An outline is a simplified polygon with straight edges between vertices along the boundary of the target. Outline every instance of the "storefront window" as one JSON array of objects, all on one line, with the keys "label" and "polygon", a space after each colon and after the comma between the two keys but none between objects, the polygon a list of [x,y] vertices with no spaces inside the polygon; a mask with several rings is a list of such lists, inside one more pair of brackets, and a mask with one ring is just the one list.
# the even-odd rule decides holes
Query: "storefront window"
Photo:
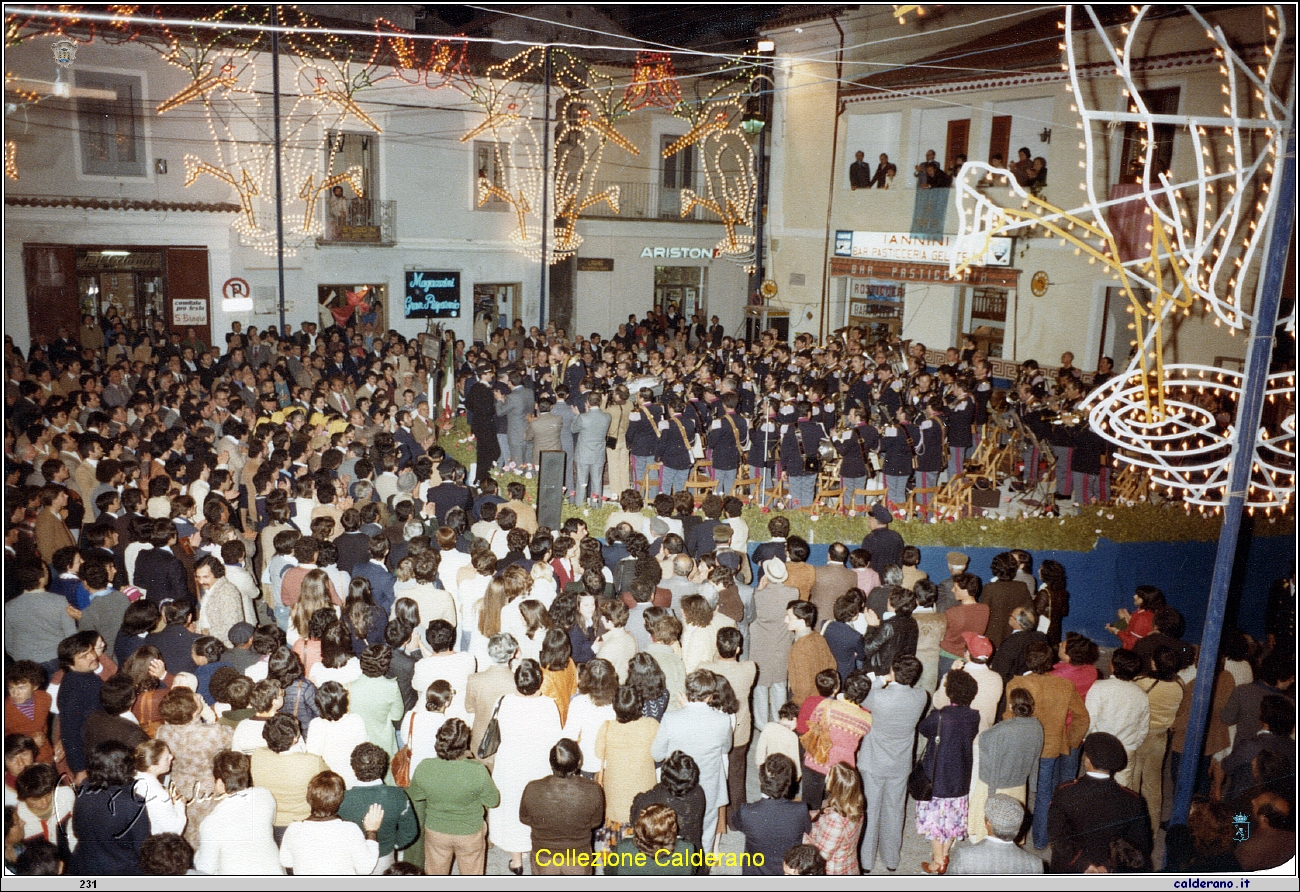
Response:
[{"label": "storefront window", "polygon": [[906,287],[905,283],[885,280],[850,278],[848,288],[849,295],[847,324],[867,329],[869,342],[899,334],[902,328],[904,295]]},{"label": "storefront window", "polygon": [[671,305],[675,305],[680,313],[687,318],[697,312],[706,314],[705,286],[706,280],[706,267],[655,266],[655,306],[657,310],[668,312]]},{"label": "storefront window", "polygon": [[166,319],[166,282],[162,251],[152,251],[101,249],[76,251],[76,260],[79,302],[82,312],[103,317],[112,306],[123,319],[134,319],[147,329],[154,319]]},{"label": "storefront window", "polygon": [[970,292],[969,316],[966,330],[974,340],[977,348],[989,358],[1002,358],[1003,348],[1007,317],[1008,291],[1004,289],[990,288],[972,288]]},{"label": "storefront window", "polygon": [[370,324],[377,330],[381,331],[387,328],[385,309],[387,301],[387,284],[380,283],[346,285],[340,284],[318,285],[319,322],[322,329],[337,324],[341,326]]}]

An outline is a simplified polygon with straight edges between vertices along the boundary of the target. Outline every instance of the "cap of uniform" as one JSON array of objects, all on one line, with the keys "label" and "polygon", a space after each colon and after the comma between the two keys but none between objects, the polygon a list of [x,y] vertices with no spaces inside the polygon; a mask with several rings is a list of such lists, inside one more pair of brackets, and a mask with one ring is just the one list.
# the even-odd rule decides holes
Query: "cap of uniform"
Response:
[{"label": "cap of uniform", "polygon": [[1112,774],[1124,770],[1128,763],[1128,758],[1123,743],[1115,736],[1106,732],[1093,732],[1086,737],[1083,743],[1083,752],[1095,769]]},{"label": "cap of uniform", "polygon": [[883,524],[889,524],[894,519],[892,514],[884,504],[877,502],[870,510],[870,516],[877,521]]},{"label": "cap of uniform", "polygon": [[962,552],[952,551],[946,554],[947,564],[951,567],[958,567],[963,569],[969,566],[970,558]]}]

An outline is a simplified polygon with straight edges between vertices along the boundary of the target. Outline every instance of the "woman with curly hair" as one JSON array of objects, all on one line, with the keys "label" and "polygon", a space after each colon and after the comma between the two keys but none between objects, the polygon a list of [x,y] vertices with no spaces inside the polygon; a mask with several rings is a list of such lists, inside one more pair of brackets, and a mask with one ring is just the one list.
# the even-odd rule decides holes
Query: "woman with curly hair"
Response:
[{"label": "woman with curly hair", "polygon": [[350,711],[361,716],[366,725],[368,741],[381,747],[391,757],[397,750],[394,722],[400,722],[404,714],[404,703],[397,681],[387,676],[392,664],[392,649],[386,644],[368,646],[359,660],[361,675],[350,686]]},{"label": "woman with curly hair", "polygon": [[627,685],[637,692],[641,701],[642,714],[659,722],[666,712],[669,699],[666,680],[663,670],[653,656],[647,653],[637,653],[628,663]]},{"label": "woman with curly hair", "polygon": [[917,802],[916,831],[931,840],[932,860],[921,863],[925,874],[940,875],[946,873],[952,843],[966,835],[974,742],[979,732],[980,716],[970,705],[978,693],[978,686],[974,678],[961,669],[954,669],[945,678],[945,689],[950,702],[944,708],[930,713],[918,726],[918,733],[927,738],[925,770],[933,785],[933,795],[930,800]]},{"label": "woman with curly hair", "polygon": [[643,715],[641,697],[629,684],[618,687],[612,705],[614,720],[603,723],[596,735],[594,751],[598,763],[604,767],[601,779],[606,799],[606,815],[605,836],[607,840],[618,840],[624,837],[630,821],[630,812],[634,797],[653,788],[656,782],[655,763],[651,755],[651,749],[659,724],[657,720]]},{"label": "woman with curly hair", "polygon": [[[670,806],[652,803],[642,811],[634,826],[631,838],[621,841],[613,850],[603,873],[607,876],[647,876],[692,875],[695,869],[690,866],[693,846],[679,837],[678,815]],[[637,859],[638,854],[645,856]]]},{"label": "woman with curly hair", "polygon": [[185,839],[197,849],[199,841],[199,826],[215,806],[212,766],[215,755],[231,747],[233,728],[222,724],[204,724],[201,719],[204,704],[199,696],[187,688],[177,686],[167,693],[160,706],[160,713],[165,723],[157,732],[156,739],[167,745],[173,755],[170,779],[188,800]]}]

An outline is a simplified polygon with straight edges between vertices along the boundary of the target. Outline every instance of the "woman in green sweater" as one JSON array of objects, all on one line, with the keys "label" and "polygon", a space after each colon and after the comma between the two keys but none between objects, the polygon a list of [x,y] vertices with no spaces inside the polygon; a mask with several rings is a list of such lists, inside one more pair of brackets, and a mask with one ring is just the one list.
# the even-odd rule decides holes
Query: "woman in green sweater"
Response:
[{"label": "woman in green sweater", "polygon": [[453,859],[457,864],[461,876],[485,874],[487,848],[485,810],[499,806],[500,794],[487,769],[479,762],[468,759],[470,730],[462,720],[454,718],[449,720],[438,730],[435,745],[436,759],[423,759],[416,768],[407,792],[425,828],[424,847],[424,868],[427,875],[450,875]]}]

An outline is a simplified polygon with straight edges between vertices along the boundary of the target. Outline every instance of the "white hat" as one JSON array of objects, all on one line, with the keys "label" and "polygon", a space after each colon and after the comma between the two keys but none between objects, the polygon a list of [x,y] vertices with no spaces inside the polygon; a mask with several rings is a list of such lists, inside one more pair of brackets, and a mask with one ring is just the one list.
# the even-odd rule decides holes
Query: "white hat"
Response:
[{"label": "white hat", "polygon": [[788,578],[788,572],[785,562],[779,558],[773,557],[763,562],[762,567],[765,575],[769,577],[776,582],[785,582]]}]

